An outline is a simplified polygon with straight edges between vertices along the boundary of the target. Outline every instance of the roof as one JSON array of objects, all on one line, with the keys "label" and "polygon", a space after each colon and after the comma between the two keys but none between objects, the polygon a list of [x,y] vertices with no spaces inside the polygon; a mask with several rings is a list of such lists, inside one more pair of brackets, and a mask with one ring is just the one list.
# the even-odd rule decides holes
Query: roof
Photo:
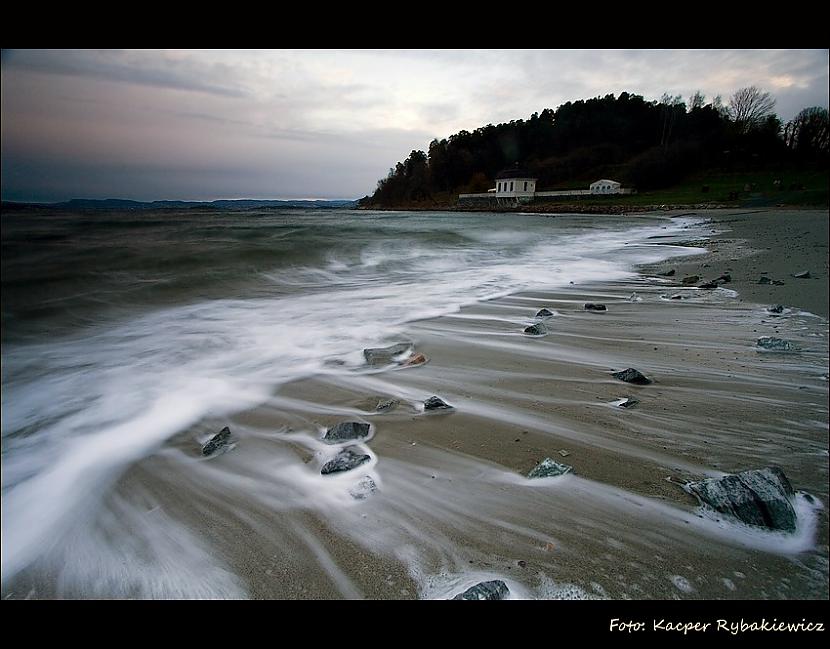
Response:
[{"label": "roof", "polygon": [[497,174],[495,180],[522,178],[535,179],[537,178],[526,169],[519,167],[518,163],[513,167],[504,169]]},{"label": "roof", "polygon": [[602,179],[595,181],[590,184],[605,183],[620,184],[620,182],[612,180],[606,179]]}]

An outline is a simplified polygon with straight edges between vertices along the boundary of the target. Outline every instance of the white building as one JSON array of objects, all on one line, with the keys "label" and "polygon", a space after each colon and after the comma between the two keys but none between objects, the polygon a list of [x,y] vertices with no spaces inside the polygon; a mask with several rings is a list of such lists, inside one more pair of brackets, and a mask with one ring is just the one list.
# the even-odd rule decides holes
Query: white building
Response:
[{"label": "white building", "polygon": [[517,165],[502,171],[496,176],[495,182],[496,186],[485,193],[467,194],[459,194],[459,202],[477,201],[492,204],[495,197],[495,205],[508,206],[516,206],[529,203],[536,199],[546,200],[553,199],[588,197],[592,195],[633,194],[634,190],[626,188],[622,188],[619,182],[607,179],[601,179],[590,184],[589,189],[577,189],[536,192],[536,186],[537,178]]},{"label": "white building", "polygon": [[606,179],[600,179],[590,184],[589,188],[591,194],[617,194],[621,193],[621,184],[615,181]]},{"label": "white building", "polygon": [[515,167],[503,170],[496,177],[496,181],[495,194],[497,198],[502,198],[531,199],[535,194],[536,184],[537,178],[532,176],[527,170],[522,169],[516,165]]}]

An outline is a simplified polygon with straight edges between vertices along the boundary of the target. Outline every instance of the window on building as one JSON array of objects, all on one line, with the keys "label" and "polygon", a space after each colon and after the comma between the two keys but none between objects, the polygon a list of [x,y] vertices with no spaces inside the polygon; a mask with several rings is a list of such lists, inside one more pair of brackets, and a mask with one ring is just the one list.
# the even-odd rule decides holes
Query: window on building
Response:
[{"label": "window on building", "polygon": [[501,182],[497,183],[497,191],[500,192],[501,192],[501,183],[499,183]]},{"label": "window on building", "polygon": [[524,191],[527,191],[528,187],[528,183],[526,180],[524,183]]},{"label": "window on building", "polygon": [[511,181],[510,185],[510,189],[511,193],[513,191],[514,183],[515,182]]}]

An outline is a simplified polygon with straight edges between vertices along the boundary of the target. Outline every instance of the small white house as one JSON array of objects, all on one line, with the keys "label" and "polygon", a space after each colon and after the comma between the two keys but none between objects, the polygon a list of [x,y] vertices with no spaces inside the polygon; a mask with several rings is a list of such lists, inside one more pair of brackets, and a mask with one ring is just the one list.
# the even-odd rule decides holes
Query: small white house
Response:
[{"label": "small white house", "polygon": [[615,181],[606,179],[600,179],[590,184],[590,194],[619,194],[621,189],[621,184]]},{"label": "small white house", "polygon": [[495,193],[497,198],[531,198],[535,195],[537,178],[532,176],[529,172],[517,166],[503,170],[496,177],[496,182]]}]

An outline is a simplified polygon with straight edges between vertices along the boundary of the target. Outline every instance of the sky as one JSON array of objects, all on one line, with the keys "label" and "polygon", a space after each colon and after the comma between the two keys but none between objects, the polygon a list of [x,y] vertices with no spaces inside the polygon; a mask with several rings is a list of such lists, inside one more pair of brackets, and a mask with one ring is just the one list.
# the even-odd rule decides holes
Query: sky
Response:
[{"label": "sky", "polygon": [[431,140],[487,125],[528,118],[531,114],[572,101],[626,91],[656,101],[665,93],[689,98],[696,90],[705,94],[707,103],[719,94],[725,103],[737,89],[755,85],[776,98],[775,112],[785,123],[806,106],[828,107],[828,50],[240,50],[3,50],[2,55],[2,139],[0,185],[3,201],[57,202],[74,198],[124,198],[138,200],[357,198],[373,192],[379,179],[414,149],[427,150]]}]

